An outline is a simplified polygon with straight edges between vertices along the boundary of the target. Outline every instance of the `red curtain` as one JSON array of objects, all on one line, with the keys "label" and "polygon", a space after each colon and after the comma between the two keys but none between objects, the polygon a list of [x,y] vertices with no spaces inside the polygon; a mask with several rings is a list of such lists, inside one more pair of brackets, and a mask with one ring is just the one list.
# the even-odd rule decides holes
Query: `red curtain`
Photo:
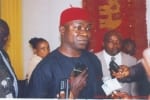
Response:
[{"label": "red curtain", "polygon": [[142,52],[147,46],[146,26],[146,0],[83,0],[83,7],[87,9],[89,11],[93,25],[92,37],[89,48],[91,50],[94,52],[100,52],[98,51],[102,50],[102,44],[104,33],[110,30],[117,29],[122,34],[123,38],[130,38],[134,40],[135,40],[137,47],[136,57],[139,58],[141,58]]}]

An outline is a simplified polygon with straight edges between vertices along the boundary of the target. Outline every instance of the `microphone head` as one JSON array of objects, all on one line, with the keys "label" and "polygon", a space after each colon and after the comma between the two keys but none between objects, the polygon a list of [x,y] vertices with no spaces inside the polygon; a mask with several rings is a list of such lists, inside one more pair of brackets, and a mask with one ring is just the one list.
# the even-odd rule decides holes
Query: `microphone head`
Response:
[{"label": "microphone head", "polygon": [[120,65],[116,65],[118,64],[114,62],[116,61],[112,60],[109,65],[110,66],[110,70],[112,70],[116,72],[118,72],[119,66]]},{"label": "microphone head", "polygon": [[86,65],[78,63],[77,63],[73,69],[74,75],[74,76],[78,76],[85,68],[86,70]]}]

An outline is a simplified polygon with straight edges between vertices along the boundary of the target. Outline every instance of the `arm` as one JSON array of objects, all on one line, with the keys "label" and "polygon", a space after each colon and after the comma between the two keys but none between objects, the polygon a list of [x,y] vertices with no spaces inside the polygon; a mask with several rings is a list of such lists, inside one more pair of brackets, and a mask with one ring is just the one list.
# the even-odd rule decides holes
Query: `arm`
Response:
[{"label": "arm", "polygon": [[137,81],[143,79],[144,76],[145,78],[145,73],[144,75],[145,71],[143,67],[142,63],[139,63],[131,67],[127,67],[126,65],[121,65],[118,72],[113,72],[113,74],[112,75],[118,79],[123,82],[128,82]]},{"label": "arm", "polygon": [[143,56],[142,63],[144,67],[149,81],[150,81],[150,48],[148,48],[143,51]]},{"label": "arm", "polygon": [[50,71],[51,70],[44,69],[42,64],[41,64],[37,66],[33,72],[31,76],[31,79],[30,79],[27,91],[27,98],[41,98],[52,97],[53,95],[54,94],[50,93],[52,91],[48,91],[51,89],[49,88],[53,86],[50,85],[53,84],[51,80],[51,75],[50,73],[46,73],[46,71]]},{"label": "arm", "polygon": [[144,76],[145,78],[145,71],[143,67],[142,63],[139,63],[135,65],[130,68],[130,72],[128,73],[130,73],[128,77],[132,78],[131,79],[131,81],[137,81],[143,79]]}]

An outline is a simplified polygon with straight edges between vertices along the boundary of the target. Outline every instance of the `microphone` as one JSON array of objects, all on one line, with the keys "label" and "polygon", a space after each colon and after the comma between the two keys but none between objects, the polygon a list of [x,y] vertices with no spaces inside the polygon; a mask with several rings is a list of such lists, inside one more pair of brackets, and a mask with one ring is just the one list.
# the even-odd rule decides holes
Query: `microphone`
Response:
[{"label": "microphone", "polygon": [[[59,97],[64,98],[69,98],[70,94],[70,80],[66,78],[64,80],[63,78],[60,82],[59,87],[60,85],[60,91],[59,89],[60,94],[59,92]],[[76,77],[85,69],[86,69],[86,66],[84,64],[78,63],[77,63],[73,69],[73,76]]]},{"label": "microphone", "polygon": [[110,71],[113,71],[118,72],[119,66],[114,60],[116,59],[113,57],[111,57],[111,61],[109,65],[110,67]]},{"label": "microphone", "polygon": [[79,63],[77,63],[73,69],[73,72],[75,77],[79,75],[83,70],[87,68],[86,65]]},{"label": "microphone", "polygon": [[63,95],[64,98],[69,98],[70,89],[69,80],[67,79],[62,79],[60,82],[60,95]]}]

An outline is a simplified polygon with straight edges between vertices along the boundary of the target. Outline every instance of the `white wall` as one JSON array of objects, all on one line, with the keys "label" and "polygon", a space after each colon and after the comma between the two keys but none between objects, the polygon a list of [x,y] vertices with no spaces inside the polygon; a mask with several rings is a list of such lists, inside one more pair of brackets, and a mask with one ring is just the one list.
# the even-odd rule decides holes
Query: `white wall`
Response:
[{"label": "white wall", "polygon": [[33,37],[42,37],[48,40],[50,45],[51,50],[53,50],[58,47],[60,43],[59,38],[59,33],[58,29],[59,23],[59,16],[61,11],[66,8],[70,7],[70,5],[78,7],[81,7],[81,0],[23,0],[22,4],[23,6],[23,41],[24,41],[23,45],[24,59],[23,57],[24,63],[24,77],[27,70],[28,64],[28,63],[32,54],[32,51],[29,45],[28,41]]}]

